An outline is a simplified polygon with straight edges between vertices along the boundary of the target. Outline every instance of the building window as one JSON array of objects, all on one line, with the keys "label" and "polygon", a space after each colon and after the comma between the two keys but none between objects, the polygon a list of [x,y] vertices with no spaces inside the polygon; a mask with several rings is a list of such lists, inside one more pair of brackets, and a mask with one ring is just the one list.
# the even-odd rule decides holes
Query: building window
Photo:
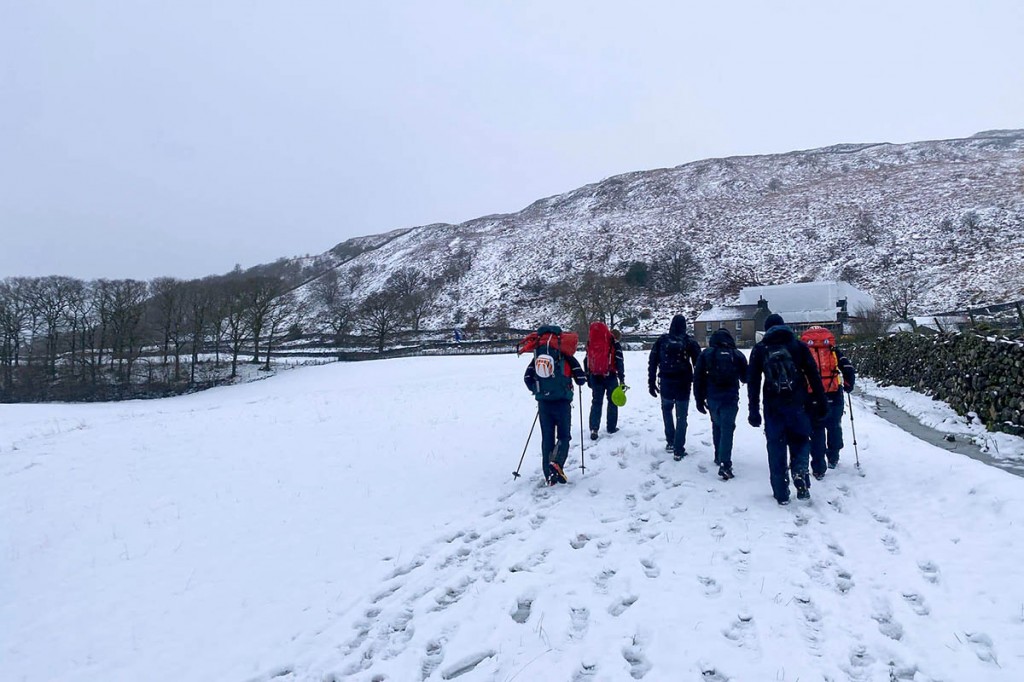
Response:
[{"label": "building window", "polygon": [[710,332],[709,333],[713,331],[713,322],[707,322],[706,325],[706,332]]},{"label": "building window", "polygon": [[743,322],[742,320],[738,320],[735,324],[735,331],[740,332],[744,331],[743,330]]}]

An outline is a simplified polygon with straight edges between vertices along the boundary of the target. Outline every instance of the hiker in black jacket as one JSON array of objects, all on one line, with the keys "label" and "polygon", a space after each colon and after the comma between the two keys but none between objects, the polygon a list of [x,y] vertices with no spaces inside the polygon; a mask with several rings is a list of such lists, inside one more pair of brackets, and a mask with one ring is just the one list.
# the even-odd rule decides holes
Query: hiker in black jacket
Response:
[{"label": "hiker in black jacket", "polygon": [[733,478],[732,459],[733,438],[739,406],[739,385],[747,381],[748,362],[745,356],[737,349],[733,337],[726,328],[720,328],[711,335],[708,347],[699,355],[694,372],[694,397],[697,410],[702,413],[710,413],[715,457],[715,464],[719,465],[719,475],[724,481]]},{"label": "hiker in black jacket", "polygon": [[672,320],[669,333],[658,338],[651,350],[648,368],[648,382],[650,395],[657,398],[660,394],[666,441],[666,450],[673,452],[676,462],[686,456],[685,444],[687,425],[687,416],[694,366],[701,352],[700,346],[687,333],[687,323],[684,315],[676,314]]},{"label": "hiker in black jacket", "polygon": [[765,334],[751,352],[748,378],[749,424],[756,428],[761,426],[762,420],[759,404],[763,377],[764,381],[764,422],[772,490],[778,504],[788,504],[790,498],[789,481],[787,474],[787,451],[798,499],[808,499],[810,483],[808,468],[812,416],[816,419],[823,419],[827,411],[823,387],[816,364],[807,347],[797,339],[780,315],[772,314],[765,320]]}]

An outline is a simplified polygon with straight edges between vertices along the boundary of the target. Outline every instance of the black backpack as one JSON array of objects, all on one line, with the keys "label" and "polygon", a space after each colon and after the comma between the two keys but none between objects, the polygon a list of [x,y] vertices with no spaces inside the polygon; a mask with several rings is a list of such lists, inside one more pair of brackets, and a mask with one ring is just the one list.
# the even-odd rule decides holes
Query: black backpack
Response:
[{"label": "black backpack", "polygon": [[763,369],[764,377],[764,388],[766,393],[783,398],[795,396],[799,386],[799,373],[789,349],[786,345],[766,345],[766,351]]},{"label": "black backpack", "polygon": [[739,373],[733,350],[729,348],[711,348],[708,366],[708,376],[711,383],[719,387],[734,387],[738,385]]},{"label": "black backpack", "polygon": [[659,366],[662,377],[683,378],[692,374],[692,367],[687,352],[688,337],[685,333],[681,335],[667,335],[661,345],[659,356]]}]

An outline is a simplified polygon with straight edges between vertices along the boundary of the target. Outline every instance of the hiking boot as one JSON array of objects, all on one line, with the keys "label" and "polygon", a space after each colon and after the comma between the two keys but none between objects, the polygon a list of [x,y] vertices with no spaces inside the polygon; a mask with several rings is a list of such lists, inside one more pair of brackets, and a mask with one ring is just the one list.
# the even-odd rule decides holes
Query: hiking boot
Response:
[{"label": "hiking boot", "polygon": [[788,498],[781,499],[777,499],[777,503],[781,506],[789,505],[790,501],[791,500],[787,497]]},{"label": "hiking boot", "polygon": [[718,474],[723,480],[729,480],[735,477],[731,468],[733,467],[722,464],[719,469]]},{"label": "hiking boot", "polygon": [[669,442],[671,443],[667,443],[665,448],[667,452],[672,452],[674,451],[674,447],[673,443]]},{"label": "hiking boot", "polygon": [[825,475],[826,475],[824,471],[820,473],[816,472],[814,473],[813,474],[814,478],[819,481],[824,479]]},{"label": "hiking boot", "polygon": [[797,499],[802,500],[806,500],[810,499],[810,494],[809,490],[805,487],[799,487],[797,493]]},{"label": "hiking boot", "polygon": [[607,429],[607,433],[612,434],[613,434],[619,431],[619,427],[610,427]]},{"label": "hiking boot", "polygon": [[552,478],[555,483],[559,483],[563,484],[567,483],[567,479],[561,466],[551,461],[550,466],[552,473]]},{"label": "hiking boot", "polygon": [[810,499],[809,486],[809,477],[805,474],[798,474],[793,476],[795,486],[797,490],[797,499]]},{"label": "hiking boot", "polygon": [[828,469],[834,469],[837,467],[838,461],[838,456],[835,460],[829,459],[827,465]]},{"label": "hiking boot", "polygon": [[673,459],[676,461],[682,460],[687,454],[684,448],[678,451],[674,451]]},{"label": "hiking boot", "polygon": [[593,440],[597,440],[599,436],[597,430],[591,430],[590,435],[590,439]]}]

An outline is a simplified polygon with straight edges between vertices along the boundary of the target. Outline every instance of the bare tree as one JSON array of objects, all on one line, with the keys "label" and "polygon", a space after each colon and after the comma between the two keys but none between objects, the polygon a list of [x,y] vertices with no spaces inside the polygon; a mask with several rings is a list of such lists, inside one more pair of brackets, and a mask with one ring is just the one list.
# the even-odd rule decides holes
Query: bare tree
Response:
[{"label": "bare tree", "polygon": [[884,335],[888,329],[891,323],[891,318],[881,307],[875,306],[870,308],[862,308],[854,311],[851,321],[851,325],[856,335],[868,338],[876,338]]},{"label": "bare tree", "polygon": [[133,367],[140,351],[143,338],[143,319],[148,290],[147,283],[140,281],[128,279],[110,281],[108,285],[110,294],[108,311],[110,324],[112,349],[111,361],[117,360],[119,379],[124,383],[130,383]]},{"label": "bare tree", "polygon": [[386,288],[394,292],[400,298],[400,305],[414,331],[419,331],[422,319],[429,313],[434,301],[434,286],[422,272],[412,267],[405,267],[394,272],[387,280]]},{"label": "bare tree", "polygon": [[253,364],[259,364],[260,343],[267,321],[267,317],[275,306],[275,300],[284,294],[286,289],[286,284],[283,279],[275,277],[259,277],[248,279],[246,289],[248,296],[248,326],[253,338]]},{"label": "bare tree", "polygon": [[691,246],[680,238],[668,245],[654,261],[651,274],[651,280],[655,288],[662,293],[671,294],[685,294],[692,290],[702,275],[703,268],[694,255]]},{"label": "bare tree", "polygon": [[920,276],[914,272],[901,277],[890,278],[886,284],[882,286],[878,302],[884,312],[891,314],[897,320],[909,322],[916,331],[916,324],[912,316],[916,309],[923,292],[923,282]]},{"label": "bare tree", "polygon": [[387,289],[383,289],[368,296],[358,308],[358,319],[365,332],[371,335],[376,339],[378,353],[382,353],[387,342],[399,329],[402,315],[402,310],[399,296],[394,292]]},{"label": "bare tree", "polygon": [[266,331],[266,361],[264,367],[266,371],[270,371],[272,349],[275,336],[280,332],[289,321],[297,318],[301,319],[303,313],[298,308],[296,295],[292,292],[288,292],[273,299],[267,309],[264,319]]},{"label": "bare tree", "polygon": [[341,346],[342,338],[351,328],[354,315],[352,300],[342,290],[342,284],[336,270],[330,270],[315,282],[312,288],[312,297],[315,303],[319,305],[322,311],[323,319],[333,335],[335,346]]},{"label": "bare tree", "polygon": [[232,278],[225,282],[222,313],[223,317],[224,329],[232,356],[231,365],[231,378],[236,378],[238,359],[243,343],[250,331],[249,323],[251,319],[249,306],[251,298],[250,285],[249,281],[236,278]]}]

